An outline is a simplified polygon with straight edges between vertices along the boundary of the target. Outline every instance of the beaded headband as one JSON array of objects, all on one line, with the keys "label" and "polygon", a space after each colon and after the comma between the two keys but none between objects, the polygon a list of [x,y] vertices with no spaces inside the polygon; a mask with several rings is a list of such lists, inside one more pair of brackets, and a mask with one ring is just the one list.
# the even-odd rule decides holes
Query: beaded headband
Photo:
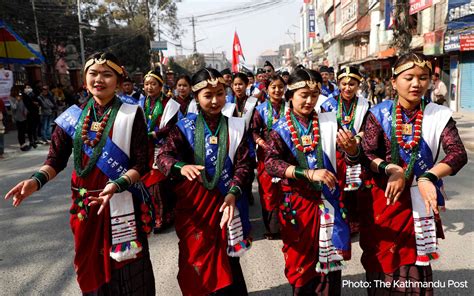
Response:
[{"label": "beaded headband", "polygon": [[149,71],[145,76],[144,78],[146,79],[148,77],[152,77],[154,78],[163,85],[163,79],[157,75],[155,74],[151,71]]},{"label": "beaded headband", "polygon": [[118,74],[123,76],[124,74],[122,67],[121,67],[112,61],[107,59],[102,58],[96,59],[98,58],[92,58],[86,62],[84,68],[84,72],[86,72],[88,68],[94,64],[98,64],[101,65],[105,64],[117,72]]},{"label": "beaded headband", "polygon": [[213,79],[211,74],[208,70],[208,72],[211,77],[210,79],[204,80],[192,86],[192,91],[195,92],[196,92],[208,86],[209,85],[212,87],[216,87],[218,83],[221,83],[225,85],[226,83],[223,77],[214,78]]},{"label": "beaded headband", "polygon": [[288,85],[288,90],[294,90],[308,86],[312,91],[318,88],[318,90],[321,90],[321,83],[310,80],[305,80],[307,81],[301,81]]},{"label": "beaded headband", "polygon": [[360,82],[364,79],[362,77],[354,73],[349,72],[351,71],[349,67],[345,67],[345,72],[341,73],[337,78],[338,81],[345,77],[349,80],[350,78],[354,78]]},{"label": "beaded headband", "polygon": [[417,60],[415,61],[410,61],[395,68],[393,72],[393,76],[396,76],[401,73],[414,67],[415,65],[420,67],[421,68],[427,67],[430,71],[431,73],[432,71],[432,65],[430,61],[426,60],[422,60],[417,58]]}]

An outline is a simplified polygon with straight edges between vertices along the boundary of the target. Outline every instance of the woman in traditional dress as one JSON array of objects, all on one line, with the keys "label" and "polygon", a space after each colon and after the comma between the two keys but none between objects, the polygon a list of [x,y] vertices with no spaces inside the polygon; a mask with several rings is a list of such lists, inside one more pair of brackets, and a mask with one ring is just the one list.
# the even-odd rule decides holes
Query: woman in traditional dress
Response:
[{"label": "woman in traditional dress", "polygon": [[[454,175],[467,163],[467,155],[452,117],[452,112],[449,108],[425,101],[423,97],[430,84],[432,65],[423,54],[408,53],[398,58],[395,64],[391,82],[398,95],[394,100],[387,100],[370,109],[366,122],[362,144],[363,150],[370,163],[370,168],[373,173],[371,195],[364,195],[359,201],[359,208],[366,213],[360,216],[360,243],[363,253],[361,261],[366,271],[366,276],[371,285],[368,295],[391,295],[396,294],[413,295],[433,295],[433,289],[429,285],[432,280],[432,273],[430,261],[439,258],[437,238],[444,238],[438,211],[438,206],[444,206],[443,188],[441,179],[449,175]],[[441,146],[447,156],[438,161]],[[393,285],[396,280],[409,284],[405,285]],[[389,285],[375,285],[377,279]]]},{"label": "woman in traditional dress", "polygon": [[238,258],[250,247],[250,242],[243,237],[238,208],[236,205],[241,197],[242,189],[249,181],[251,173],[249,152],[245,132],[245,124],[242,119],[224,116],[221,111],[226,102],[225,83],[220,73],[216,69],[204,68],[196,73],[192,79],[192,88],[200,110],[198,114],[190,113],[178,122],[176,127],[172,129],[165,143],[160,149],[157,161],[160,169],[164,174],[182,178],[174,189],[176,197],[176,215],[175,226],[179,241],[179,266],[178,281],[183,295],[247,295],[247,290]]},{"label": "woman in traditional dress", "polygon": [[284,195],[280,203],[280,212],[281,234],[284,243],[283,250],[285,261],[285,274],[293,289],[294,295],[341,295],[341,272],[343,261],[350,258],[350,231],[346,220],[342,216],[345,210],[339,200],[340,196],[336,168],[336,140],[343,144],[344,149],[357,149],[354,137],[350,131],[337,130],[336,114],[332,112],[317,114],[314,109],[321,90],[322,79],[320,74],[312,70],[300,69],[291,75],[288,84],[290,107],[286,114],[274,125],[267,143],[270,148],[266,152],[265,164],[268,172],[271,176],[280,178]]},{"label": "woman in traditional dress", "polygon": [[[363,123],[369,107],[368,101],[363,97],[357,94],[360,84],[363,79],[357,68],[353,67],[345,66],[337,74],[337,78],[340,94],[336,96],[331,96],[325,100],[321,105],[322,112],[336,112],[337,123],[339,128],[346,129],[352,132],[355,136],[358,145],[363,137]],[[346,206],[350,223],[351,233],[357,233],[359,228],[357,209],[357,200],[359,194],[368,193],[367,189],[361,178],[362,170],[361,165],[356,162],[351,165],[346,165],[346,156],[341,146],[338,146],[337,155],[338,167],[343,168],[340,172],[339,184],[343,191],[341,191],[342,199],[346,201]],[[359,153],[361,148],[356,147],[356,151],[349,151],[354,155]]]},{"label": "woman in traditional dress", "polygon": [[278,220],[278,215],[281,198],[281,188],[279,183],[280,179],[271,177],[265,169],[265,150],[269,149],[267,142],[268,134],[272,129],[274,123],[284,116],[287,109],[287,105],[283,97],[285,90],[286,84],[282,77],[278,75],[273,75],[267,81],[267,87],[269,98],[265,102],[257,106],[253,118],[251,125],[251,131],[253,139],[258,146],[257,151],[257,177],[259,189],[260,201],[262,209],[262,216],[266,231],[264,237],[270,240],[280,238],[280,226]]},{"label": "woman in traditional dress", "polygon": [[190,110],[191,105],[196,105],[190,103],[194,102],[192,95],[191,88],[191,80],[190,76],[186,75],[182,75],[178,77],[176,84],[176,88],[177,94],[173,99],[180,104],[180,108],[179,112],[178,119],[182,119]]},{"label": "woman in traditional dress", "polygon": [[158,70],[149,71],[145,76],[144,83],[144,90],[147,95],[144,108],[149,141],[148,142],[149,165],[152,169],[149,173],[142,177],[143,182],[147,187],[152,195],[156,214],[154,232],[157,233],[163,228],[170,225],[173,219],[172,215],[171,196],[166,194],[168,187],[165,183],[168,182],[159,170],[154,162],[159,148],[172,127],[176,124],[180,108],[180,104],[171,98],[165,96],[162,91],[163,85],[163,79]]},{"label": "woman in traditional dress", "polygon": [[139,177],[148,171],[148,157],[145,144],[147,140],[146,129],[142,108],[122,103],[115,93],[123,78],[123,71],[115,56],[109,53],[96,53],[87,61],[84,68],[85,82],[92,97],[80,107],[73,105],[55,120],[59,127],[54,130],[48,156],[44,165],[29,179],[22,181],[7,193],[6,199],[13,198],[13,205],[17,208],[25,198],[37,191],[66,167],[70,154],[74,152],[74,168],[71,181],[72,201],[70,221],[75,243],[75,252],[74,264],[79,285],[84,295],[155,295],[154,277],[149,255],[146,233],[151,231],[149,209],[146,201],[150,199]]}]

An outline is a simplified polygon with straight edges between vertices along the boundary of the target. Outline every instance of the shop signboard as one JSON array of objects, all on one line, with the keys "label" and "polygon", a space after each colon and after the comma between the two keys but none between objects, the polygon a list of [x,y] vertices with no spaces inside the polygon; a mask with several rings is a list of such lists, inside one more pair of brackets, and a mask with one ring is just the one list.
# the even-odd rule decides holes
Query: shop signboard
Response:
[{"label": "shop signboard", "polygon": [[471,34],[462,34],[459,36],[460,50],[463,51],[473,51],[474,49],[474,33],[469,33]]},{"label": "shop signboard", "polygon": [[460,34],[446,34],[444,39],[444,48],[445,52],[455,51],[459,51],[460,50],[459,35]]},{"label": "shop signboard", "polygon": [[308,15],[309,23],[308,37],[311,38],[315,38],[316,36],[316,32],[315,34],[316,29],[315,11],[312,7],[311,9],[310,7]]},{"label": "shop signboard", "polygon": [[460,29],[469,27],[474,25],[474,0],[449,0],[448,5],[448,29]]},{"label": "shop signboard", "polygon": [[423,10],[431,6],[432,4],[432,0],[410,0],[409,4],[410,4],[409,14],[411,15]]}]

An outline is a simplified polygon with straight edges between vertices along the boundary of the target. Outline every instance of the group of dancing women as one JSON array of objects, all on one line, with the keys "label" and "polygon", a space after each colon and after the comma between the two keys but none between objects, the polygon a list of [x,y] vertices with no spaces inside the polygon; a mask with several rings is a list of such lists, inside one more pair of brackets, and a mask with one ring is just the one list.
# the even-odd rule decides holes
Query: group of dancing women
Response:
[{"label": "group of dancing women", "polygon": [[351,256],[351,232],[359,232],[363,266],[369,283],[380,281],[390,283],[397,280],[426,283],[422,285],[369,285],[368,295],[433,295],[431,261],[440,258],[438,239],[444,237],[439,211],[446,205],[442,178],[457,173],[467,162],[467,156],[449,108],[429,102],[424,95],[430,85],[433,67],[423,54],[411,53],[400,56],[394,64],[391,82],[398,95],[373,107],[357,92],[363,78],[356,67],[344,66],[336,74],[335,92],[322,96],[323,87],[328,84],[326,74],[299,67],[287,79],[274,73],[271,64],[266,65],[268,76],[260,82],[258,96],[248,92],[249,75],[243,73],[223,74],[213,68],[203,68],[190,77],[178,77],[175,97],[163,95],[164,80],[158,71],[152,70],[144,78],[145,97],[139,102],[119,98],[117,91],[127,75],[114,54],[101,52],[91,56],[84,65],[84,81],[91,98],[80,106],[72,106],[57,118],[47,158],[43,166],[28,179],[21,181],[6,194],[15,207],[54,178],[66,167],[71,153],[75,162],[71,180],[70,226],[74,237],[74,266],[82,295],[161,295],[154,278],[147,237],[155,229],[173,222],[179,239],[178,282],[183,295],[248,295],[247,289],[239,258],[251,249],[253,234],[249,217],[249,201],[252,195],[252,184],[256,176],[266,239],[282,239],[282,259],[285,263],[284,273],[295,295],[342,295],[342,271]]}]

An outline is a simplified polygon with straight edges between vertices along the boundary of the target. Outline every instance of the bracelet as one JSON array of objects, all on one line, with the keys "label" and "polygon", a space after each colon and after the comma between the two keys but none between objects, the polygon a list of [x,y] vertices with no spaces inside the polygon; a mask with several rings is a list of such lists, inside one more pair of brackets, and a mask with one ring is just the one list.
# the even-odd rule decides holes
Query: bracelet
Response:
[{"label": "bracelet", "polygon": [[309,169],[306,169],[302,172],[304,173],[304,177],[308,180],[310,180],[309,175]]},{"label": "bracelet", "polygon": [[51,179],[50,175],[49,174],[46,170],[41,170],[40,168],[39,172],[41,172],[47,176],[47,180],[50,181]]},{"label": "bracelet", "polygon": [[35,172],[30,178],[36,181],[38,186],[38,190],[42,188],[48,181],[48,176],[42,171],[37,171],[39,172]]},{"label": "bracelet", "polygon": [[353,137],[357,140],[356,141],[358,144],[362,142],[362,137],[360,135],[356,135]]},{"label": "bracelet", "polygon": [[421,177],[417,179],[417,181],[418,183],[423,182],[428,182],[431,181],[427,178],[423,178],[425,177],[421,178]]},{"label": "bracelet", "polygon": [[295,167],[294,174],[295,178],[298,179],[302,179],[306,178],[304,171],[304,169],[299,167]]},{"label": "bracelet", "polygon": [[108,181],[107,184],[112,183],[117,186],[117,191],[115,191],[119,193],[123,192],[129,188],[131,184],[124,176],[122,176],[117,179],[112,181]]},{"label": "bracelet", "polygon": [[188,163],[180,161],[182,162],[177,162],[172,166],[171,170],[174,175],[181,175],[181,169],[186,165],[188,165],[186,164]]},{"label": "bracelet", "polygon": [[235,185],[233,186],[229,189],[228,194],[232,194],[233,195],[237,198],[238,198],[242,195],[242,191],[240,187]]},{"label": "bracelet", "polygon": [[360,155],[360,152],[361,148],[360,150],[359,146],[357,146],[357,151],[355,155],[351,155],[347,153],[346,154],[347,158],[352,161],[357,161]]},{"label": "bracelet", "polygon": [[391,164],[386,161],[381,161],[383,162],[380,162],[377,168],[378,172],[378,173],[382,173],[382,172],[386,175],[388,175],[386,171],[387,165]]},{"label": "bracelet", "polygon": [[428,171],[422,174],[419,177],[418,176],[416,180],[418,181],[420,178],[427,179],[433,183],[436,183],[439,179],[436,175]]}]

